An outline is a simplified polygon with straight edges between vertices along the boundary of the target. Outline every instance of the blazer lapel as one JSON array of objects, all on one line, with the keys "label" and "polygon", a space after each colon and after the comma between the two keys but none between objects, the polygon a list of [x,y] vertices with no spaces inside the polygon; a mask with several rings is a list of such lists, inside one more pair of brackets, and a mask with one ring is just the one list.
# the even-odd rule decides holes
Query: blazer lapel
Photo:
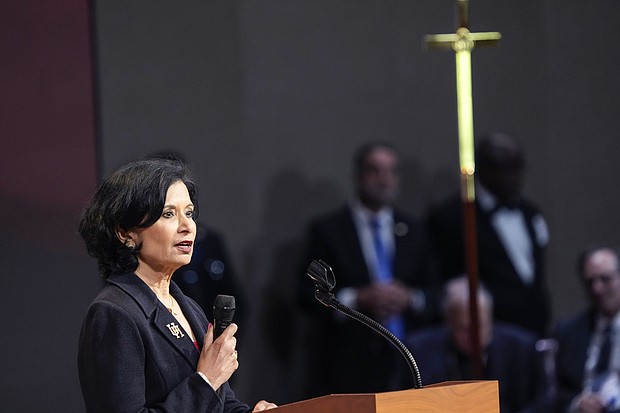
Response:
[{"label": "blazer lapel", "polygon": [[190,325],[198,345],[198,349],[202,349],[204,342],[204,336],[207,330],[207,322],[206,317],[202,317],[203,313],[201,309],[197,314],[198,310],[189,302],[188,297],[184,295],[179,287],[172,281],[170,287],[170,291],[179,305]]},{"label": "blazer lapel", "polygon": [[[348,206],[341,210],[341,217],[337,220],[339,228],[333,228],[332,233],[334,237],[340,237],[343,246],[347,246],[348,250],[348,254],[349,264],[356,266],[355,270],[351,270],[351,275],[355,278],[347,280],[343,279],[350,275],[344,272],[335,275],[340,278],[340,285],[345,286],[350,286],[364,284],[370,281],[370,270],[367,266],[363,253],[361,244],[355,223],[352,210]],[[362,275],[365,278],[361,280]]]},{"label": "blazer lapel", "polygon": [[190,365],[194,366],[198,360],[199,353],[191,339],[191,337],[183,329],[174,316],[165,309],[160,308],[160,306],[153,312],[152,324],[177,352],[178,352],[187,360]]},{"label": "blazer lapel", "polygon": [[[190,337],[183,329],[178,322],[173,316],[161,303],[153,291],[138,277],[134,273],[129,274],[110,276],[108,282],[116,285],[123,290],[135,300],[141,308],[145,316],[156,331],[170,344],[172,348],[183,356],[191,366],[195,366],[198,360],[199,354]],[[194,314],[188,315],[186,312],[187,305],[183,299],[184,306],[183,310],[194,329],[194,326],[191,320],[195,320]],[[182,295],[180,290],[175,284],[173,288],[175,294],[175,298]]]}]

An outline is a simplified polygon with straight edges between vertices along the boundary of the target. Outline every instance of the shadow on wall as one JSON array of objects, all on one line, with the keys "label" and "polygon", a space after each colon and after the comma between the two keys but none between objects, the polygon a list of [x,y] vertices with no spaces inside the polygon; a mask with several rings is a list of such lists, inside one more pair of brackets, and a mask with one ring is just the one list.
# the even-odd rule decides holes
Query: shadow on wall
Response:
[{"label": "shadow on wall", "polygon": [[303,327],[296,301],[298,283],[306,275],[303,267],[305,224],[311,216],[343,202],[343,193],[334,183],[323,180],[312,182],[297,169],[291,167],[280,170],[269,180],[264,193],[260,231],[244,253],[243,272],[247,281],[245,284],[252,302],[251,319],[248,326],[252,350],[251,359],[246,362],[252,366],[244,372],[244,376],[236,391],[245,400],[269,399],[281,404],[299,400],[303,375],[301,370],[303,353],[299,338]]},{"label": "shadow on wall", "polygon": [[[312,218],[341,204],[345,199],[345,192],[339,186],[328,180],[311,181],[298,169],[291,167],[278,171],[269,181],[265,189],[262,210],[260,232],[248,246],[243,254],[242,273],[252,309],[248,322],[246,339],[250,341],[246,347],[252,349],[251,354],[246,354],[236,390],[241,399],[250,401],[265,398],[280,404],[290,403],[305,398],[304,380],[308,351],[306,338],[311,328],[302,313],[297,302],[299,283],[304,280],[307,263],[301,262],[305,257],[305,225]],[[403,187],[399,201],[409,213],[419,216],[429,204],[455,191],[458,187],[458,175],[445,169],[427,173],[418,161],[404,160],[401,169]],[[428,174],[432,179],[425,179]]]},{"label": "shadow on wall", "polygon": [[[260,229],[258,233],[244,251],[241,274],[251,305],[250,317],[247,322],[245,339],[249,341],[244,347],[253,349],[245,357],[243,365],[240,370],[236,388],[237,394],[244,400],[270,399],[280,404],[292,402],[304,398],[305,359],[308,353],[305,336],[311,333],[297,302],[299,283],[305,279],[307,263],[301,262],[305,257],[305,225],[311,218],[341,205],[347,192],[330,180],[311,181],[296,167],[287,167],[276,172],[269,180],[264,191]],[[401,164],[402,186],[399,207],[418,217],[429,204],[458,189],[458,170],[454,173],[446,169],[426,172],[421,163],[410,159],[403,159]]]},{"label": "shadow on wall", "polygon": [[396,204],[402,210],[407,212],[417,218],[422,218],[428,208],[437,203],[452,195],[459,190],[459,170],[457,164],[454,169],[444,168],[440,168],[430,171],[426,171],[423,167],[421,163],[414,160],[405,158],[401,160],[400,170],[401,178],[401,192]]}]

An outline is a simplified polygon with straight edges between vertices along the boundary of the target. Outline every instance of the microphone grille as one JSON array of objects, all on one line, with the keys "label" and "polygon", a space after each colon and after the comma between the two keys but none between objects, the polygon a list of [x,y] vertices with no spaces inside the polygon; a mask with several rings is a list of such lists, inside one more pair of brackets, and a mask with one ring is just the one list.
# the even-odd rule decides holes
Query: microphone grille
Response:
[{"label": "microphone grille", "polygon": [[235,308],[235,300],[234,296],[226,295],[217,295],[214,302],[214,308]]}]

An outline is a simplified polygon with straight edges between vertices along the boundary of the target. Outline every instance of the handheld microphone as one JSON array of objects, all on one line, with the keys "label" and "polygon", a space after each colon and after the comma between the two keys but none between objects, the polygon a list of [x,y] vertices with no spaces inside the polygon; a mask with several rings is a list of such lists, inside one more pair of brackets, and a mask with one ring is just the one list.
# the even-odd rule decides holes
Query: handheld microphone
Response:
[{"label": "handheld microphone", "polygon": [[214,324],[213,339],[216,340],[221,334],[232,322],[235,310],[235,299],[233,296],[225,295],[217,295],[214,302],[213,311]]}]

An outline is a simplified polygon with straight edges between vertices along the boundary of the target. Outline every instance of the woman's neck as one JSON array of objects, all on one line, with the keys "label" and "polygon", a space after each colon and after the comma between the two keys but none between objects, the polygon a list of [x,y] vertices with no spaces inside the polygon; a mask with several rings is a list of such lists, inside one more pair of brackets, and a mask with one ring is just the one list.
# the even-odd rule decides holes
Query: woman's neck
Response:
[{"label": "woman's neck", "polygon": [[148,269],[138,267],[135,272],[136,275],[151,288],[160,299],[169,297],[169,291],[170,281],[173,274],[155,272]]}]

